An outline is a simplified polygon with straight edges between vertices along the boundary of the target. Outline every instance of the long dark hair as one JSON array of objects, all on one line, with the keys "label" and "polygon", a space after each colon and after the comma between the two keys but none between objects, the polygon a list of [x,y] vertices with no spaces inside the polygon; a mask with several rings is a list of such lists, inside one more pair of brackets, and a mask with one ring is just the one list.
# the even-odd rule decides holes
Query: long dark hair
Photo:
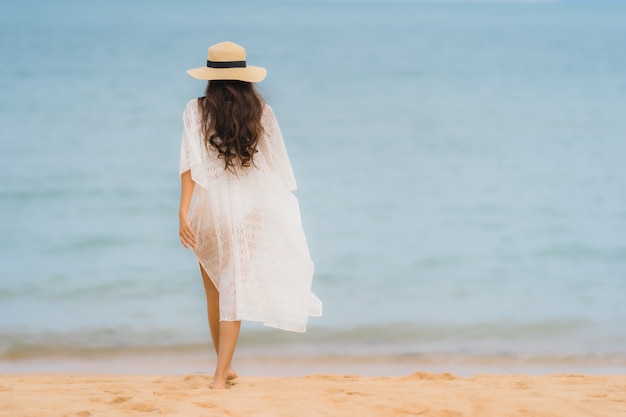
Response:
[{"label": "long dark hair", "polygon": [[264,102],[252,83],[240,81],[222,80],[209,81],[205,92],[205,96],[198,99],[203,121],[203,133],[206,146],[212,146],[219,151],[219,157],[224,159],[226,169],[234,169],[239,162],[242,167],[247,167],[253,165],[253,157],[256,152],[257,142],[263,131],[261,120]]}]

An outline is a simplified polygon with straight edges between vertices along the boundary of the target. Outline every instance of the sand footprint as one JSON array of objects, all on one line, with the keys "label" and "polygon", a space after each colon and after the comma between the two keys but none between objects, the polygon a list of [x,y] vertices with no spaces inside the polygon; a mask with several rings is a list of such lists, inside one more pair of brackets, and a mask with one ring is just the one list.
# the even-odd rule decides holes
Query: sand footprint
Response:
[{"label": "sand footprint", "polygon": [[208,376],[200,375],[188,375],[183,378],[183,380],[185,383],[185,387],[188,389],[198,389],[205,388],[209,387],[211,380]]},{"label": "sand footprint", "polygon": [[216,404],[209,402],[191,402],[195,405],[199,407],[207,409],[216,408],[217,406]]},{"label": "sand footprint", "polygon": [[137,403],[139,404],[135,404],[130,407],[133,411],[145,412],[156,413],[160,413],[160,410],[152,404],[150,403]]},{"label": "sand footprint", "polygon": [[108,403],[113,404],[121,404],[126,402],[132,399],[132,397],[124,397],[118,396],[113,400]]},{"label": "sand footprint", "polygon": [[329,394],[343,394],[351,396],[370,396],[371,394],[353,391],[347,391],[343,389],[332,388],[330,389],[326,389],[325,392]]},{"label": "sand footprint", "polygon": [[333,388],[329,389],[326,389],[325,392],[330,394],[337,393],[342,393],[346,390],[341,389]]},{"label": "sand footprint", "polygon": [[355,396],[353,395],[360,396],[370,396],[371,394],[364,393],[360,392],[348,391],[344,393],[350,396]]},{"label": "sand footprint", "polygon": [[437,374],[425,372],[415,372],[408,377],[408,379],[426,380],[431,381],[451,381],[459,379],[451,373],[447,373]]}]

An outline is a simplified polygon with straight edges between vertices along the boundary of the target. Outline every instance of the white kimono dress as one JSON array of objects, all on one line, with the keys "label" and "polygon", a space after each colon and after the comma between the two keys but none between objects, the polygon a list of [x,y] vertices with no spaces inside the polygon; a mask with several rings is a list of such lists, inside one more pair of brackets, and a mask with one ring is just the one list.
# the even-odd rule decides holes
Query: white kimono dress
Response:
[{"label": "white kimono dress", "polygon": [[195,183],[189,211],[190,223],[196,237],[195,256],[220,292],[220,321],[248,320],[261,322],[267,326],[295,332],[305,332],[308,316],[321,316],[323,303],[311,292],[313,268],[301,223],[298,202],[292,193],[296,185],[280,129],[270,106],[265,104],[262,121],[265,132],[259,139],[256,152],[253,157],[254,165],[247,168],[237,167],[236,172],[224,169],[224,160],[213,147],[206,148],[201,131],[201,117],[197,98],[187,104],[183,115],[184,127],[182,138],[179,175],[189,170]]}]

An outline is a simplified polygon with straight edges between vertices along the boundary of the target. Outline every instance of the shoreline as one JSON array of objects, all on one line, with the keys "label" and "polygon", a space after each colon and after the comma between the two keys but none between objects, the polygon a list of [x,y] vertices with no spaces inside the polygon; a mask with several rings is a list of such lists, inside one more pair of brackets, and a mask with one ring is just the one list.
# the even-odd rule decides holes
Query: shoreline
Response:
[{"label": "shoreline", "polygon": [[[341,373],[365,376],[402,376],[414,371],[436,372],[450,372],[458,376],[469,377],[479,374],[532,375],[575,373],[590,375],[626,375],[626,359],[619,357],[601,357],[525,358],[509,356],[453,355],[429,355],[413,356],[391,355],[277,355],[254,355],[247,352],[235,355],[234,365],[240,375],[255,376],[298,376],[321,373]],[[160,352],[156,353],[134,352],[67,356],[63,355],[7,359],[0,359],[0,375],[74,374],[151,375],[212,374],[216,356],[207,349],[202,351]]]}]

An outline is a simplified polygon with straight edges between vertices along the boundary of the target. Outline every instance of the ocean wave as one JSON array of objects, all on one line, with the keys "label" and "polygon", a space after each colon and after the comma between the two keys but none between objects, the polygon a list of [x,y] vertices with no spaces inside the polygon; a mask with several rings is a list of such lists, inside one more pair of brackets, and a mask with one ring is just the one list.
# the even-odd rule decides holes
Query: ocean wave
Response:
[{"label": "ocean wave", "polygon": [[[572,358],[579,357],[626,357],[626,337],[616,333],[611,337],[590,340],[588,336],[593,323],[569,320],[520,324],[510,323],[477,323],[466,325],[421,325],[413,323],[396,323],[362,326],[341,329],[335,328],[311,327],[306,334],[288,333],[253,325],[244,328],[240,337],[238,350],[248,355],[290,356],[297,355],[343,355],[358,356],[379,355],[405,357],[456,356]],[[111,354],[193,352],[212,349],[207,331],[192,334],[173,329],[146,331],[125,327],[36,334],[25,332],[4,333],[0,337],[0,360],[8,360],[45,357],[85,357]]]}]

